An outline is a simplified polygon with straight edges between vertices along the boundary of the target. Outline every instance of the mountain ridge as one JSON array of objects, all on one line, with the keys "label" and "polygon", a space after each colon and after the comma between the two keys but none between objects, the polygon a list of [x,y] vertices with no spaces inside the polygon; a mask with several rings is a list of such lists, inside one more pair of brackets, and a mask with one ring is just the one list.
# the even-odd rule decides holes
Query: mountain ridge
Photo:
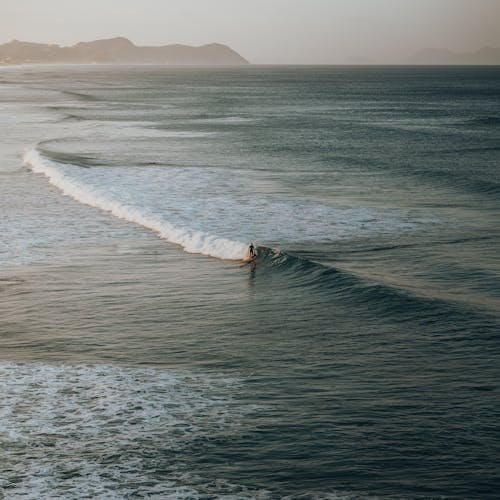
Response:
[{"label": "mountain ridge", "polygon": [[500,65],[500,47],[486,46],[472,52],[460,53],[447,49],[425,48],[418,50],[409,61],[413,64],[448,65]]},{"label": "mountain ridge", "polygon": [[178,44],[173,44],[157,46],[137,46],[126,37],[115,37],[107,39],[100,39],[88,42],[79,42],[71,46],[62,46],[55,44],[48,44],[15,40],[0,45],[0,64],[8,65],[23,64],[90,64],[94,63],[113,64],[155,64],[178,65],[245,65],[249,62],[235,51],[226,45],[218,43],[212,43],[199,46],[193,46]]}]

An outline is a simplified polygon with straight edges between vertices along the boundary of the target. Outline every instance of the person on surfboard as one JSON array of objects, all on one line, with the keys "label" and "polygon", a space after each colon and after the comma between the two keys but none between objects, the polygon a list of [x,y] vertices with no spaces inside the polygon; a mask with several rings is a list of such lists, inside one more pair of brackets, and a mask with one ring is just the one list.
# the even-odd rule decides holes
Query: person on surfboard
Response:
[{"label": "person on surfboard", "polygon": [[256,255],[256,254],[253,242],[251,242],[249,246],[249,256],[251,260],[255,259]]}]

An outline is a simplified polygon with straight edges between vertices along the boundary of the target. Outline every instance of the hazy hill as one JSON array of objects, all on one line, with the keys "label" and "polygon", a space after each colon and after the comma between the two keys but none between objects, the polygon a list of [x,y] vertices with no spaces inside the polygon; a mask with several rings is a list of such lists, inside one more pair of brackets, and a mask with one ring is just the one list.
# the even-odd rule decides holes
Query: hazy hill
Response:
[{"label": "hazy hill", "polygon": [[414,64],[449,65],[500,65],[500,48],[488,47],[483,47],[477,51],[466,53],[457,53],[449,50],[443,49],[426,48],[420,50],[411,58],[410,62]]},{"label": "hazy hill", "polygon": [[227,46],[215,43],[197,47],[182,45],[169,45],[153,47],[142,47],[136,46],[129,40],[123,37],[108,39],[87,42],[80,42],[70,47],[62,47],[58,45],[26,42],[14,40],[0,46],[0,64],[51,63],[79,63],[83,64],[98,63],[140,63],[163,64],[196,65],[235,65],[248,64],[247,60]]}]

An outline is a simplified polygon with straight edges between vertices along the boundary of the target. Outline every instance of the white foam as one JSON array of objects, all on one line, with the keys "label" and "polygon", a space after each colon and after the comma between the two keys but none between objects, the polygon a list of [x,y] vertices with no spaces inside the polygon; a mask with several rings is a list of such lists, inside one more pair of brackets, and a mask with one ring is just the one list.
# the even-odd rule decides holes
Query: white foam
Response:
[{"label": "white foam", "polygon": [[[183,373],[157,369],[125,367],[109,365],[55,365],[43,363],[18,363],[0,362],[0,448],[1,452],[0,497],[32,500],[66,498],[120,499],[129,498],[178,499],[215,498],[232,500],[277,498],[271,491],[226,481],[221,472],[212,478],[203,477],[196,473],[200,465],[197,458],[201,451],[208,456],[214,446],[231,446],[232,439],[240,434],[242,421],[248,419],[255,412],[262,417],[262,407],[235,399],[234,394],[241,393],[243,380],[191,372]],[[311,491],[300,496],[314,499],[351,500],[370,497],[360,493],[340,492]],[[282,495],[289,500],[297,497]]]},{"label": "white foam", "polygon": [[[193,448],[211,438],[222,438],[236,432],[242,415],[253,407],[241,404],[231,397],[240,384],[237,380],[193,374],[181,374],[160,370],[129,368],[105,365],[62,366],[43,364],[0,363],[0,392],[2,396],[0,407],[0,445],[3,469],[0,475],[0,491],[8,498],[127,498],[131,496],[154,498],[198,498],[211,486],[191,472],[190,459]],[[220,493],[231,493],[232,487],[222,484]],[[250,494],[238,498],[252,498]]]},{"label": "white foam", "polygon": [[209,233],[170,223],[166,220],[164,215],[151,212],[146,208],[120,201],[114,196],[112,190],[105,191],[96,186],[84,182],[73,175],[77,167],[60,164],[43,157],[37,150],[31,150],[25,154],[23,160],[34,172],[44,174],[54,186],[58,187],[63,193],[81,203],[107,211],[120,218],[143,226],[155,232],[161,237],[173,243],[181,245],[186,252],[213,256],[218,258],[240,260],[246,255],[247,245],[241,242],[219,237]]}]

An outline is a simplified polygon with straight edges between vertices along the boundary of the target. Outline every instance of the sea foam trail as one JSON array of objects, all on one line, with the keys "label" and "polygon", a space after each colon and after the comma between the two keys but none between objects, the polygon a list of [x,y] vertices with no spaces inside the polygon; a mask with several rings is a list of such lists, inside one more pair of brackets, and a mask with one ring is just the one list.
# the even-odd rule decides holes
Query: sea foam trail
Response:
[{"label": "sea foam trail", "polygon": [[58,188],[66,195],[81,203],[109,212],[117,217],[137,224],[152,230],[162,238],[183,247],[186,252],[207,255],[223,259],[238,260],[244,258],[247,251],[247,245],[241,242],[219,237],[202,231],[197,231],[187,227],[177,226],[146,210],[132,205],[128,205],[114,199],[112,195],[80,181],[70,176],[70,170],[80,168],[76,166],[59,164],[44,157],[36,150],[32,150],[25,153],[23,160],[25,164],[31,168],[33,172],[44,174],[49,180],[49,182]]}]

